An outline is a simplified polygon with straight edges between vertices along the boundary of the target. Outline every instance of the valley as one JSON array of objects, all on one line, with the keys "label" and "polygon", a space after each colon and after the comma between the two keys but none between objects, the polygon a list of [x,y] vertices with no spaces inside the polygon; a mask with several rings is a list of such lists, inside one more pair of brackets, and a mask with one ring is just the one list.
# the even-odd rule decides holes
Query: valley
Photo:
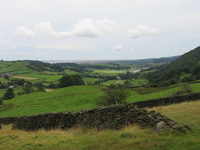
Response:
[{"label": "valley", "polygon": [[[12,61],[0,61],[0,95],[1,99],[0,112],[0,118],[11,117],[17,117],[49,113],[68,112],[85,110],[102,107],[96,101],[104,95],[105,91],[121,89],[126,89],[130,95],[126,98],[126,103],[131,103],[161,98],[185,95],[200,92],[200,82],[198,77],[199,71],[199,66],[200,58],[196,56],[200,50],[199,47],[181,56],[155,59],[110,61],[75,62],[71,63],[67,62],[59,63],[24,60]],[[62,131],[58,129],[48,131],[42,130],[32,132],[11,130],[12,125],[1,125],[0,136],[0,149],[14,149],[13,145],[17,145],[17,149],[55,149],[56,146],[60,149],[126,149],[145,149],[148,147],[151,149],[176,149],[181,147],[181,149],[198,149],[200,141],[199,117],[199,101],[192,102],[187,102],[166,106],[162,106],[151,108],[145,108],[148,110],[153,110],[161,113],[183,125],[189,126],[192,130],[187,133],[177,133],[166,131],[160,133],[156,133],[151,129],[142,129],[138,126],[129,126],[117,131],[108,129],[100,131],[83,127],[77,127]],[[13,93],[14,97],[5,100],[5,94],[9,89],[13,89]],[[51,138],[56,138],[58,142],[49,140]],[[193,64],[189,69],[186,64]],[[104,144],[98,144],[98,141],[104,142]],[[75,148],[74,142],[79,145]],[[52,142],[47,146],[48,141]],[[181,60],[188,60],[186,62]]]}]

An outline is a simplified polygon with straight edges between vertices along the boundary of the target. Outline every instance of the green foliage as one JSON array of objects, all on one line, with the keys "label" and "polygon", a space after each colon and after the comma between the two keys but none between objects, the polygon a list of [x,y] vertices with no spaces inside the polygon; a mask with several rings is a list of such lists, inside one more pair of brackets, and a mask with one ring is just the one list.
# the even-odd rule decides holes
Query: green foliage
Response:
[{"label": "green foliage", "polygon": [[[97,100],[97,105],[103,106],[117,104],[122,104],[126,103],[126,99],[128,98],[130,94],[128,90],[124,88],[121,88],[113,89],[113,87],[109,89],[104,91],[103,95]],[[116,88],[115,86],[114,88]]]},{"label": "green foliage", "polygon": [[0,98],[0,105],[3,105],[3,101],[1,97]]},{"label": "green foliage", "polygon": [[6,100],[11,99],[15,97],[14,89],[13,88],[9,88],[9,90],[8,88],[4,94],[3,98],[1,99]]},{"label": "green foliage", "polygon": [[56,71],[60,72],[64,71],[64,68],[62,66],[55,64],[46,63],[39,61],[26,61],[30,64],[27,65],[28,68],[41,72],[39,71]]},{"label": "green foliage", "polygon": [[24,88],[23,86],[23,91],[25,94],[29,94],[33,92],[34,92],[34,90],[31,86],[30,84],[25,84]]},{"label": "green foliage", "polygon": [[181,82],[189,82],[194,81],[194,77],[190,75],[191,76],[187,76],[181,79]]},{"label": "green foliage", "polygon": [[127,79],[124,83],[124,86],[127,87],[131,87],[132,85],[132,83],[128,80]]},{"label": "green foliage", "polygon": [[36,92],[46,92],[44,88],[40,86],[40,87],[37,88]]},{"label": "green foliage", "polygon": [[5,78],[7,80],[9,80],[9,76],[5,75],[4,79]]},{"label": "green foliage", "polygon": [[[154,87],[157,83],[157,86],[164,86],[176,84],[182,82],[184,82],[193,81],[195,78],[198,79],[200,75],[196,76],[199,72],[200,74],[200,63],[199,65],[200,59],[200,47],[195,48],[195,49],[188,52],[181,56],[177,59],[168,64],[161,67],[161,66],[157,68],[157,71],[147,74],[146,77],[149,80],[150,84],[154,85]],[[191,74],[194,76],[184,78],[180,82],[180,75],[184,73]]]},{"label": "green foliage", "polygon": [[81,77],[82,76],[76,75],[65,75],[60,79],[59,80],[59,85],[57,85],[61,88],[70,86],[75,85],[84,85],[85,84]]}]

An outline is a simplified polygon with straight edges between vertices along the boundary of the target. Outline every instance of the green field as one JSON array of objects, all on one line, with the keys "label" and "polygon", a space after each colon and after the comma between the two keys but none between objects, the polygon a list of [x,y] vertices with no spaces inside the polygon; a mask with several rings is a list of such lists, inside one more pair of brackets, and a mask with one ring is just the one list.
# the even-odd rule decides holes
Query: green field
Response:
[{"label": "green field", "polygon": [[[82,109],[88,109],[98,107],[96,104],[96,100],[103,94],[102,88],[106,88],[104,86],[86,85],[80,86],[73,86],[65,88],[59,89],[54,90],[50,92],[38,92],[25,95],[16,96],[16,97],[10,100],[3,100],[4,105],[0,107],[0,117],[17,116],[30,115],[49,112],[53,112],[74,111],[78,111]],[[182,90],[182,85],[177,87],[165,88],[129,88],[130,95],[126,101],[130,103],[133,102],[159,98],[169,96],[178,90]],[[195,89],[195,92],[200,92],[200,89],[193,88],[198,86],[197,82],[196,84],[191,84],[192,89]],[[0,94],[2,97],[5,90],[0,90]],[[22,89],[15,89],[15,93],[19,92]]]},{"label": "green field", "polygon": [[[17,96],[14,98],[10,100],[5,100],[3,106],[0,106],[0,111],[3,111],[0,113],[0,117],[15,116],[31,115],[40,113],[51,112],[75,111],[79,111],[77,110],[92,108],[96,106],[96,102],[95,99],[96,99],[102,94],[101,87],[95,86],[73,86],[68,88],[58,89],[51,92],[45,92],[47,93],[40,92],[32,93],[27,95],[23,95]],[[11,104],[12,108],[7,109]]]},{"label": "green field", "polygon": [[129,70],[123,70],[119,69],[121,70],[106,69],[94,69],[92,70],[96,73],[103,74],[116,75],[120,73],[127,73],[125,72]]}]

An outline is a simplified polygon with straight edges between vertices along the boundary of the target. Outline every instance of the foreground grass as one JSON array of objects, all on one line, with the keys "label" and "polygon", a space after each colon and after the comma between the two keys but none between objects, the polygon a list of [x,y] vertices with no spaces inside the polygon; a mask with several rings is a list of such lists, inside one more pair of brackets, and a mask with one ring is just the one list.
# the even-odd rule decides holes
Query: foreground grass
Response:
[{"label": "foreground grass", "polygon": [[199,110],[200,106],[200,101],[195,101],[197,102],[192,102],[173,105],[162,107],[157,107],[150,110],[155,110],[160,112],[175,120],[180,123],[186,124],[192,128],[192,132],[183,134],[177,133],[164,132],[159,134],[149,129],[140,129],[136,126],[128,126],[121,130],[109,130],[97,131],[94,129],[88,129],[80,127],[67,130],[51,130],[49,131],[41,130],[34,132],[30,132],[15,130],[11,130],[11,125],[7,126],[3,126],[3,128],[0,132],[0,150],[24,150],[28,149],[49,150],[65,150],[63,149],[72,150],[92,150],[96,149],[113,150],[128,150],[132,149],[137,150],[144,150],[148,149],[153,150],[199,150],[200,146],[200,114]]}]

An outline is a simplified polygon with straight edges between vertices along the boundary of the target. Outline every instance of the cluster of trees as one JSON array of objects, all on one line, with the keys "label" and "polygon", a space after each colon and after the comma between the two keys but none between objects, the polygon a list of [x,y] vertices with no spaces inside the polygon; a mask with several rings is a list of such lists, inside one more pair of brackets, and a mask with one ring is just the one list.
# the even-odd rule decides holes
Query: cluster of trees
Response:
[{"label": "cluster of trees", "polygon": [[118,74],[119,77],[124,80],[132,80],[133,78],[136,79],[140,76],[140,73],[133,73],[128,71],[124,74]]},{"label": "cluster of trees", "polygon": [[81,73],[89,72],[93,72],[91,70],[84,66],[74,63],[60,63],[56,64],[59,65],[65,68],[65,69],[69,69],[69,70]]},{"label": "cluster of trees", "polygon": [[70,86],[75,85],[84,85],[85,83],[82,78],[81,76],[77,75],[65,75],[60,79],[59,80],[58,88],[59,86],[61,88]]},{"label": "cluster of trees", "polygon": [[[45,89],[42,87],[38,87],[35,91],[34,89],[31,85],[27,84],[26,83],[22,89],[22,91],[18,92],[17,95],[30,94],[30,93],[37,92],[45,92]],[[14,98],[16,95],[14,92],[14,88],[8,88],[4,94],[3,97],[0,98],[0,105],[4,104],[3,103],[3,100],[8,100]]]},{"label": "cluster of trees", "polygon": [[29,68],[40,72],[41,71],[50,71],[61,72],[65,70],[64,67],[60,66],[62,65],[54,64],[46,63],[39,61],[29,61],[29,64],[26,66]]},{"label": "cluster of trees", "polygon": [[[23,84],[28,84],[32,85],[33,84],[29,81],[27,81],[23,79],[14,79],[10,80],[9,78],[8,82],[4,82],[3,84],[0,80],[0,89],[4,89],[9,87],[10,86],[18,87],[22,87],[25,85]],[[36,83],[35,83],[35,85],[39,85],[40,84],[41,87],[42,83]]]}]

